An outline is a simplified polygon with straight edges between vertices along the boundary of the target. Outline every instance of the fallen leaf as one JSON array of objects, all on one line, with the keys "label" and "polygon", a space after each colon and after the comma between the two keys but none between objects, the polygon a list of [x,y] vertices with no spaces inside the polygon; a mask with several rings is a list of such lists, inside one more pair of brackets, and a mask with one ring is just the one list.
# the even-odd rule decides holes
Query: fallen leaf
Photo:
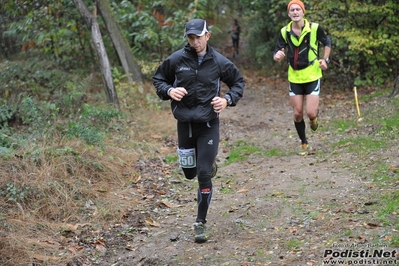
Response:
[{"label": "fallen leaf", "polygon": [[99,239],[94,243],[93,244],[94,248],[99,251],[103,253],[105,253],[107,249],[106,250],[105,240],[101,239]]},{"label": "fallen leaf", "polygon": [[150,218],[148,218],[145,220],[146,224],[151,225],[149,226],[159,227],[160,224],[152,219]]},{"label": "fallen leaf", "polygon": [[69,251],[74,254],[75,254],[79,251],[83,250],[85,248],[76,244],[71,245],[73,246],[68,247],[68,251]]},{"label": "fallen leaf", "polygon": [[167,207],[170,208],[174,208],[179,207],[179,205],[164,201],[160,202]]},{"label": "fallen leaf", "polygon": [[237,208],[239,207],[233,206],[232,206],[230,210],[229,211],[229,212],[233,212],[239,209]]},{"label": "fallen leaf", "polygon": [[60,243],[49,240],[39,240],[39,242],[42,242],[47,243],[53,245],[60,245]]},{"label": "fallen leaf", "polygon": [[134,251],[141,245],[139,244],[138,244],[133,247],[132,247],[130,243],[127,243],[125,247],[125,249],[132,251]]},{"label": "fallen leaf", "polygon": [[156,196],[152,195],[144,195],[142,199],[144,200],[148,199],[152,199]]},{"label": "fallen leaf", "polygon": [[368,229],[373,229],[379,227],[379,225],[374,223],[368,223],[364,226]]},{"label": "fallen leaf", "polygon": [[385,241],[387,241],[393,238],[393,236],[391,235],[386,235],[384,238]]}]

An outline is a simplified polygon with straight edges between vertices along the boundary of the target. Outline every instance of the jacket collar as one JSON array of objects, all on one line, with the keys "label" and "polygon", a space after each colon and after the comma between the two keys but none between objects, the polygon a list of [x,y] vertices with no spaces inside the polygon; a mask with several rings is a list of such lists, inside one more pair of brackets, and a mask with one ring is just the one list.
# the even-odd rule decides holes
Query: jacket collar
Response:
[{"label": "jacket collar", "polygon": [[[298,39],[297,37],[293,36],[293,34],[289,34],[291,38],[292,43],[296,46],[299,46],[302,42],[304,38],[307,34],[311,32],[310,24],[308,20],[304,19],[304,25],[301,31],[301,34]],[[292,31],[292,20],[287,26],[287,31],[291,33]]]}]

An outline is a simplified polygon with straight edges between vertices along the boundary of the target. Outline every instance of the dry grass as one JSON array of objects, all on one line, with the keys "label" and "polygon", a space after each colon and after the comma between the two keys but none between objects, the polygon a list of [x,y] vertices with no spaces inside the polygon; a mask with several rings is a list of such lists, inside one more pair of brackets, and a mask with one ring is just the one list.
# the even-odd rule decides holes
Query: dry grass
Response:
[{"label": "dry grass", "polygon": [[10,265],[35,265],[30,263],[39,262],[43,265],[66,265],[67,261],[80,252],[82,248],[66,242],[64,234],[71,232],[75,234],[82,228],[93,231],[99,226],[115,223],[121,220],[127,206],[126,202],[132,203],[140,197],[140,193],[133,193],[131,184],[140,178],[135,169],[135,163],[142,157],[158,157],[162,151],[161,140],[169,138],[174,134],[175,122],[169,110],[145,106],[146,98],[151,97],[156,102],[154,87],[146,83],[144,93],[123,105],[124,111],[128,110],[126,120],[120,122],[123,129],[109,135],[102,148],[90,146],[77,139],[68,140],[59,136],[53,136],[41,144],[35,143],[17,151],[12,158],[1,158],[0,179],[1,196],[0,201],[0,264],[5,266]]}]

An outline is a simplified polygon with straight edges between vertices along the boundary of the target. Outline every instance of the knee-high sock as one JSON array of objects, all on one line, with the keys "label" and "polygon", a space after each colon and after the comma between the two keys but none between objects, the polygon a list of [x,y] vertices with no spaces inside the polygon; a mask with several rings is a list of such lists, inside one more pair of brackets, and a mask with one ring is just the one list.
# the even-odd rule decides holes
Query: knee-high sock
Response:
[{"label": "knee-high sock", "polygon": [[306,127],[304,120],[300,121],[302,122],[295,122],[294,120],[295,127],[299,137],[301,140],[303,145],[303,143],[308,143],[306,137],[305,129]]},{"label": "knee-high sock", "polygon": [[198,189],[198,210],[197,215],[196,222],[199,222],[206,223],[206,218],[209,207],[211,200],[213,192],[213,188],[212,187],[210,188]]}]

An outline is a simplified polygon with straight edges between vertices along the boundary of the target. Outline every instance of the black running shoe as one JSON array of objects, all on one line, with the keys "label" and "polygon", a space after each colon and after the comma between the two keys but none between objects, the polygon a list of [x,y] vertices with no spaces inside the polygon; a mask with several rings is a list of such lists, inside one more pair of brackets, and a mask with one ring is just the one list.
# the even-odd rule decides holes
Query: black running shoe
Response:
[{"label": "black running shoe", "polygon": [[195,242],[198,243],[203,243],[207,241],[208,237],[206,234],[206,225],[201,222],[197,222],[195,223],[194,224],[195,238]]}]

